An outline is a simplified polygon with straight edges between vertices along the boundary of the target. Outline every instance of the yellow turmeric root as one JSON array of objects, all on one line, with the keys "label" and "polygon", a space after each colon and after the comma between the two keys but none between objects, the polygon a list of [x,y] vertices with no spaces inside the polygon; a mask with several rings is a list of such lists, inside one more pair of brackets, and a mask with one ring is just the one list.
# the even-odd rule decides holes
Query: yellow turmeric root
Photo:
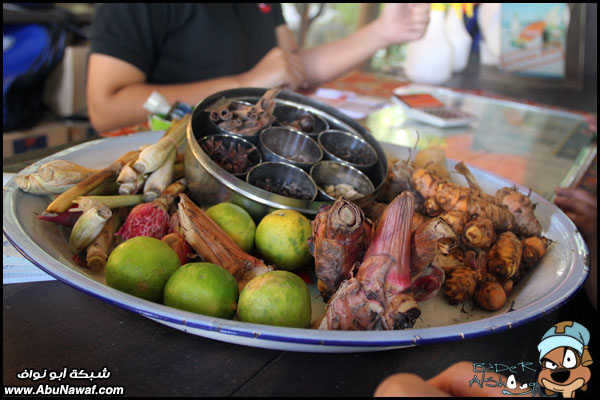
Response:
[{"label": "yellow turmeric root", "polygon": [[517,272],[521,263],[522,251],[522,246],[521,242],[514,233],[508,231],[500,234],[497,241],[493,245],[488,254],[488,271],[497,277],[499,281],[504,281],[514,276]]},{"label": "yellow turmeric root", "polygon": [[506,299],[507,295],[502,285],[497,282],[493,282],[489,281],[481,285],[475,292],[474,299],[477,305],[486,310],[491,311],[495,311],[501,308],[506,303]]},{"label": "yellow turmeric root", "polygon": [[[433,209],[437,206],[444,211],[450,211],[454,210],[466,213],[470,217],[477,215],[477,216],[489,218],[492,222],[496,230],[502,231],[511,230],[514,225],[514,217],[508,209],[499,205],[492,201],[493,197],[488,195],[477,189],[461,187],[451,182],[446,181],[430,171],[423,169],[418,169],[414,171],[412,176],[413,186],[421,195],[425,197],[427,209]],[[431,204],[433,198],[436,204]]]},{"label": "yellow turmeric root", "polygon": [[451,304],[457,304],[473,297],[477,286],[476,271],[473,270],[467,267],[460,267],[452,270],[444,284],[443,292]]},{"label": "yellow turmeric root", "polygon": [[523,267],[530,268],[536,265],[546,253],[549,246],[552,242],[551,240],[545,237],[539,236],[531,236],[521,240],[522,246],[522,260],[521,260]]},{"label": "yellow turmeric root", "polygon": [[524,195],[517,190],[516,187],[510,188],[506,187],[501,189],[496,192],[496,197],[499,204],[507,207],[510,212],[514,215],[515,221],[515,233],[522,237],[527,237],[539,235],[541,234],[541,225],[539,221],[535,216],[534,211],[535,206],[532,203],[529,197]]},{"label": "yellow turmeric root", "polygon": [[466,213],[460,211],[452,210],[453,211],[448,211],[441,214],[439,217],[443,219],[453,228],[457,235],[462,235],[466,224],[468,220]]},{"label": "yellow turmeric root", "polygon": [[467,245],[473,248],[487,249],[491,246],[495,238],[495,233],[492,221],[488,218],[482,217],[476,217],[467,223],[464,229],[463,239]]}]

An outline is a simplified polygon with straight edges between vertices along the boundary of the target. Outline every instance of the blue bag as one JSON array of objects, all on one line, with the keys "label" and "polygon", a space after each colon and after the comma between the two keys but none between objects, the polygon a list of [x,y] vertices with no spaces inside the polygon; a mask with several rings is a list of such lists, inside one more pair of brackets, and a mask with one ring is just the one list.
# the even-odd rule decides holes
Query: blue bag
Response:
[{"label": "blue bag", "polygon": [[42,117],[46,107],[41,99],[45,81],[52,70],[63,58],[66,39],[66,32],[57,22],[41,25],[36,24],[16,25],[3,25],[3,131],[26,129],[36,125]]}]

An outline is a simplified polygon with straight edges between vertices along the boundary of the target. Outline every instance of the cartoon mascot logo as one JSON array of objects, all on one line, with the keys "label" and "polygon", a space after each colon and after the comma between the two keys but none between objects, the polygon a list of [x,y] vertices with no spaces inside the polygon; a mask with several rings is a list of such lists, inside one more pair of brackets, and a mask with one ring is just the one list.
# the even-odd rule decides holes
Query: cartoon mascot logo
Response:
[{"label": "cartoon mascot logo", "polygon": [[593,363],[588,350],[588,345],[590,338],[590,333],[584,326],[576,322],[566,321],[555,325],[546,332],[538,346],[541,369],[538,378],[538,382],[546,395],[552,395],[561,392],[563,397],[575,397],[576,390],[580,389],[584,391],[587,389],[587,384],[591,377],[591,373],[588,367]]}]

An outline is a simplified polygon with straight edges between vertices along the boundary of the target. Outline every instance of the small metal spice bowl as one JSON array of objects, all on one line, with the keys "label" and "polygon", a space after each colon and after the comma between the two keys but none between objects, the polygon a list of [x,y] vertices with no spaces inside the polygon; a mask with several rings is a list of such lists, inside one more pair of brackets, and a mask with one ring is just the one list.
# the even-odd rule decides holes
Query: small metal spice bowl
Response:
[{"label": "small metal spice bowl", "polygon": [[377,153],[373,147],[367,142],[358,136],[348,132],[339,130],[328,130],[321,133],[318,138],[319,143],[323,149],[325,159],[346,163],[363,171],[368,173],[368,170],[377,163],[378,159]]},{"label": "small metal spice bowl", "polygon": [[273,112],[277,124],[284,127],[290,127],[315,138],[322,132],[329,129],[329,123],[323,118],[319,116],[301,108],[289,105],[277,104]]},{"label": "small metal spice bowl", "polygon": [[325,201],[335,201],[340,196],[333,196],[325,190],[329,186],[348,185],[359,194],[354,197],[343,195],[343,197],[360,205],[362,199],[367,197],[374,192],[375,189],[370,179],[363,173],[359,170],[347,164],[343,164],[335,161],[325,160],[314,164],[309,173],[317,185],[319,193],[319,198]]},{"label": "small metal spice bowl", "polygon": [[258,147],[266,161],[285,162],[307,170],[315,163],[321,160],[323,156],[323,151],[317,142],[305,134],[293,129],[284,127],[273,127],[263,130],[260,134],[258,143]]},{"label": "small metal spice bowl", "polygon": [[237,135],[231,134],[216,134],[201,138],[198,142],[200,146],[209,157],[222,168],[233,175],[243,180],[248,172],[252,167],[261,163],[262,159],[261,153],[253,144]]},{"label": "small metal spice bowl", "polygon": [[317,187],[315,183],[308,173],[297,167],[290,164],[279,162],[265,162],[252,168],[248,173],[246,178],[246,182],[267,192],[272,196],[277,195],[307,201],[313,201],[317,195]]}]

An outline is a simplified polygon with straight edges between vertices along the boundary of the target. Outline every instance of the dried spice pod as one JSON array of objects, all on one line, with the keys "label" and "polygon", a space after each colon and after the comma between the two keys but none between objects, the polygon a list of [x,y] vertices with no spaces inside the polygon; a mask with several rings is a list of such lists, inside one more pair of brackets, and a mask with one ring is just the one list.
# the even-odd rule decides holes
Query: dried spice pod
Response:
[{"label": "dried spice pod", "polygon": [[257,162],[261,160],[256,147],[247,142],[231,135],[217,135],[204,138],[200,141],[201,147],[211,159],[228,172],[234,174],[244,174]]},{"label": "dried spice pod", "polygon": [[256,121],[258,118],[258,116],[255,108],[251,106],[244,108],[239,108],[232,111],[234,117],[238,118],[242,120],[251,120]]},{"label": "dried spice pod", "polygon": [[476,272],[469,268],[465,267],[458,267],[451,271],[445,282],[443,291],[448,300],[452,304],[457,304],[473,297],[474,294],[477,287],[477,281]]},{"label": "dried spice pod", "polygon": [[486,249],[490,247],[495,239],[495,232],[491,219],[484,217],[475,217],[465,225],[463,237],[465,244],[471,247]]},{"label": "dried spice pod", "polygon": [[219,117],[222,121],[226,121],[230,120],[232,116],[232,112],[229,109],[229,105],[224,105],[226,106],[222,106],[219,110],[218,108],[217,113]]},{"label": "dried spice pod", "polygon": [[229,131],[234,131],[235,128],[240,128],[243,124],[243,122],[239,119],[229,119],[218,123],[217,125],[222,129]]},{"label": "dried spice pod", "polygon": [[479,287],[475,292],[474,299],[477,305],[486,310],[490,311],[494,311],[498,310],[503,307],[506,302],[506,293],[504,289],[500,283],[494,282],[486,282]]},{"label": "dried spice pod", "polygon": [[493,245],[488,254],[488,271],[497,277],[501,282],[512,277],[517,273],[521,262],[522,250],[522,245],[520,241],[513,232],[508,231],[500,234],[497,241]]}]

